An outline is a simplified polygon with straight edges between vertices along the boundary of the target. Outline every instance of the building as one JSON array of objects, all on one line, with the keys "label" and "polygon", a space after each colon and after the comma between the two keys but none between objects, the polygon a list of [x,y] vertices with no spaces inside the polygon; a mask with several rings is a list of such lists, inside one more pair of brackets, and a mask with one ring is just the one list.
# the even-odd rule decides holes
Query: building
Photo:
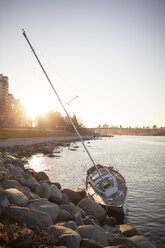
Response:
[{"label": "building", "polygon": [[25,107],[20,105],[20,100],[14,98],[13,94],[9,94],[9,88],[8,77],[4,76],[1,73],[0,75],[0,125],[5,126],[25,127],[31,127],[32,123],[30,118],[27,115]]},{"label": "building", "polygon": [[6,76],[2,76],[4,75],[0,74],[0,124],[5,124],[7,120],[7,116],[8,100],[8,87],[9,89],[8,77]]}]

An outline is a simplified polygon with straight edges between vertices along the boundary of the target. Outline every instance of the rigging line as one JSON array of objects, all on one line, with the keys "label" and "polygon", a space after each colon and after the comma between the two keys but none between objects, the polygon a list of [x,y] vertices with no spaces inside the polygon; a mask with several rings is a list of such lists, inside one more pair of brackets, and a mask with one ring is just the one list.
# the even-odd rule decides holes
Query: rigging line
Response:
[{"label": "rigging line", "polygon": [[95,167],[102,180],[104,181],[104,180],[97,166],[94,161],[85,144],[76,127],[65,107],[59,96],[52,83],[50,79],[39,59],[30,42],[26,35],[25,31],[26,30],[22,29],[23,34],[27,42],[32,50],[32,51],[38,62],[49,83],[58,99],[61,104],[61,105],[72,125],[75,131],[83,145],[91,161]]}]

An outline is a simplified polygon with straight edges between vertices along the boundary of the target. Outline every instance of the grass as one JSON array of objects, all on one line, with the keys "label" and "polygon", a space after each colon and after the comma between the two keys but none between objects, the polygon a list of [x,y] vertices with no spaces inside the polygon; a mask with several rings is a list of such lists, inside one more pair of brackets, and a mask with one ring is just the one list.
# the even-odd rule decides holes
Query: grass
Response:
[{"label": "grass", "polygon": [[0,140],[12,139],[17,138],[25,138],[40,137],[63,136],[74,136],[74,134],[70,132],[62,130],[50,130],[34,128],[8,128],[0,127]]}]

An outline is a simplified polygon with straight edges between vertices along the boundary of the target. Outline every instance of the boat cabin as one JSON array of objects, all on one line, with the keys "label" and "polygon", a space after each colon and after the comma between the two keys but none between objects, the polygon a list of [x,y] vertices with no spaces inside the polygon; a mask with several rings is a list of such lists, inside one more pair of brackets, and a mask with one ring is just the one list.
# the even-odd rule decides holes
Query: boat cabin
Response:
[{"label": "boat cabin", "polygon": [[99,174],[97,170],[93,171],[89,176],[89,179],[91,184],[95,191],[96,191],[104,197],[108,198],[109,197],[113,194],[117,192],[118,191],[118,187],[116,179],[110,172],[107,168],[103,167],[105,168],[99,168],[99,173],[100,171],[101,177]]}]

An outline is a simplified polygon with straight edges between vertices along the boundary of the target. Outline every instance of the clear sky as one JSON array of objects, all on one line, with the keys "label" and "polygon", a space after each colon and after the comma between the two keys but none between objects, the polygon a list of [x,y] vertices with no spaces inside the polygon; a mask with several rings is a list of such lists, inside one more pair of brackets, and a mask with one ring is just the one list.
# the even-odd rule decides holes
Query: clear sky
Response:
[{"label": "clear sky", "polygon": [[34,0],[0,0],[0,73],[9,77],[9,92],[14,94],[14,98],[20,98],[22,104],[27,107],[29,114],[42,113],[50,109],[62,111],[58,102],[39,67],[22,34],[21,28],[25,29],[27,35],[44,65],[56,89],[64,103],[79,95],[67,108],[71,115],[74,111],[77,116],[81,118],[82,122],[89,127],[94,127],[106,123],[110,125],[135,126],[165,126],[165,0]]}]

